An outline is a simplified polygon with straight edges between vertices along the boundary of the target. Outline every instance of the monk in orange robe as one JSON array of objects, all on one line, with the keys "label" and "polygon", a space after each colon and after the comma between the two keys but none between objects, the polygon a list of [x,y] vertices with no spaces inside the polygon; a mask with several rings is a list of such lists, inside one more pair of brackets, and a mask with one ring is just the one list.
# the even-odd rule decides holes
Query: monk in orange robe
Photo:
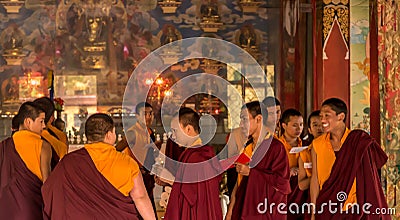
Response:
[{"label": "monk in orange robe", "polygon": [[[47,141],[52,147],[52,159],[51,166],[53,170],[58,163],[65,155],[66,154],[68,149],[68,145],[64,142],[65,140],[56,135],[51,129],[52,125],[51,124],[54,120],[54,115],[55,107],[53,102],[47,97],[44,97],[34,100],[34,104],[35,103],[41,107],[45,112],[45,121],[46,127],[43,131],[41,135],[43,139]],[[61,134],[60,137],[62,137]]]},{"label": "monk in orange robe", "polygon": [[43,205],[41,191],[42,184],[48,177],[50,173],[51,147],[48,143],[42,140],[40,136],[45,125],[44,121],[45,115],[39,106],[31,102],[24,102],[21,106],[15,120],[19,123],[19,129],[12,137],[0,142],[0,219],[30,219],[34,220],[43,219],[42,210]]},{"label": "monk in orange robe", "polygon": [[[294,109],[288,109],[283,112],[281,121],[282,129],[283,134],[280,136],[279,140],[284,144],[288,157],[289,161],[290,173],[290,178],[291,192],[288,196],[288,206],[296,203],[300,208],[303,203],[307,202],[308,197],[308,193],[300,189],[298,183],[298,176],[299,166],[298,162],[300,155],[299,153],[290,153],[293,147],[302,147],[302,140],[300,139],[303,129],[303,118],[300,112]],[[303,213],[293,213],[290,211],[298,211],[296,210],[289,210],[287,217],[289,220],[294,219],[304,219]]]},{"label": "monk in orange robe", "polygon": [[[315,139],[312,143],[313,147],[311,151],[312,159],[311,194],[311,202],[316,205],[315,214],[312,218],[319,219],[391,219],[390,215],[385,215],[379,214],[375,215],[366,213],[362,209],[366,204],[373,213],[377,208],[384,209],[388,207],[380,182],[378,171],[387,161],[387,156],[379,146],[376,141],[369,136],[366,132],[359,130],[351,131],[347,129],[345,124],[347,113],[347,106],[342,100],[335,98],[331,98],[324,101],[321,108],[321,120],[323,128],[326,133]],[[329,203],[337,203],[336,211],[331,211],[325,205]],[[358,206],[361,210],[357,211]]]},{"label": "monk in orange robe", "polygon": [[287,196],[290,192],[289,175],[289,166],[288,157],[284,147],[280,141],[273,137],[273,130],[268,125],[268,114],[265,107],[259,102],[250,102],[242,107],[240,126],[245,134],[252,137],[254,142],[245,148],[244,152],[252,157],[249,164],[236,163],[236,169],[238,173],[238,180],[233,191],[226,218],[226,220],[259,219],[286,219],[285,210],[271,209],[268,204],[287,204]]},{"label": "monk in orange robe", "polygon": [[[153,207],[154,213],[156,213],[156,206],[154,200],[154,195],[153,191],[155,186],[155,182],[154,177],[150,172],[152,166],[155,162],[155,152],[157,152],[156,148],[161,146],[161,142],[156,142],[154,133],[150,127],[153,123],[154,117],[153,107],[149,103],[145,102],[137,103],[135,110],[136,110],[137,120],[135,124],[129,128],[126,132],[126,136],[116,146],[117,150],[126,153],[132,157],[138,164],[140,168],[145,186],[149,197]],[[149,147],[151,143],[155,144],[151,146],[154,148]]]},{"label": "monk in orange robe", "polygon": [[81,149],[66,155],[63,159],[57,166],[43,186],[42,190],[44,205],[44,213],[45,219],[139,219],[139,213],[143,219],[155,220],[155,214],[152,209],[151,203],[146,192],[141,174],[137,163],[127,155],[116,151],[113,145],[116,140],[114,123],[111,117],[105,114],[98,113],[90,116],[87,120],[85,126],[85,134],[89,143]]},{"label": "monk in orange robe", "polygon": [[318,137],[323,134],[323,130],[322,125],[320,118],[320,112],[321,111],[317,110],[312,112],[309,116],[307,121],[308,129],[308,137],[306,141],[310,144],[308,148],[300,152],[300,156],[298,162],[299,163],[298,182],[299,188],[304,191],[309,189],[310,185],[312,171],[311,150],[312,146],[311,143],[313,139]]}]

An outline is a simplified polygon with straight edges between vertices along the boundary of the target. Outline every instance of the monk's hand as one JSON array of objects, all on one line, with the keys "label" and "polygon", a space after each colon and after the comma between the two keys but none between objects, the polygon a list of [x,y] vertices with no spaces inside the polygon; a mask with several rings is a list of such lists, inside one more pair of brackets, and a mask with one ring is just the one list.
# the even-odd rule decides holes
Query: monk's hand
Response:
[{"label": "monk's hand", "polygon": [[250,171],[249,165],[242,164],[240,163],[236,163],[236,172],[237,170],[238,174],[244,175],[242,176],[248,176]]},{"label": "monk's hand", "polygon": [[292,167],[290,170],[290,176],[297,176],[298,174],[299,168],[297,167]]},{"label": "monk's hand", "polygon": [[154,177],[155,181],[156,184],[162,186],[169,186],[173,184],[174,183],[170,183],[172,182],[161,177],[159,177],[155,175]]}]

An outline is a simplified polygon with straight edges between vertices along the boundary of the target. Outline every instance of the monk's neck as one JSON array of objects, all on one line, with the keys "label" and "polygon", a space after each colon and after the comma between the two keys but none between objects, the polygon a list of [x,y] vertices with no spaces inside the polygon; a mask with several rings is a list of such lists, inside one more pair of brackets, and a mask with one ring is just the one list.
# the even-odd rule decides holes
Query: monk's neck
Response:
[{"label": "monk's neck", "polygon": [[297,137],[292,137],[288,136],[285,132],[284,134],[284,137],[286,141],[289,145],[293,147],[297,147],[298,143],[298,141]]},{"label": "monk's neck", "polygon": [[[257,146],[264,140],[264,139],[268,133],[271,133],[271,130],[266,127],[263,127],[262,129],[258,131],[251,135],[252,139],[253,137],[253,141],[256,147]],[[261,138],[260,140],[258,139]]]},{"label": "monk's neck", "polygon": [[339,126],[338,127],[338,128],[331,131],[330,133],[330,137],[331,141],[336,142],[340,142],[346,130],[346,126],[344,124]]}]

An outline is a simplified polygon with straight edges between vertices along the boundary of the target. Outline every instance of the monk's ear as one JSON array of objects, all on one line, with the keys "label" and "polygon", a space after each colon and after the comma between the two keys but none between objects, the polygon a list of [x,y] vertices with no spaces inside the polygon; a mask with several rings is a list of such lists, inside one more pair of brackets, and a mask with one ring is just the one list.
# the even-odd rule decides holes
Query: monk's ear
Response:
[{"label": "monk's ear", "polygon": [[345,115],[343,112],[341,113],[339,113],[338,116],[339,121],[344,121]]},{"label": "monk's ear", "polygon": [[25,118],[24,121],[24,127],[29,130],[30,130],[30,128],[32,124],[34,121],[30,118]]},{"label": "monk's ear", "polygon": [[190,135],[194,135],[196,133],[193,126],[191,125],[187,125],[184,129],[186,134]]},{"label": "monk's ear", "polygon": [[283,122],[281,122],[282,128],[286,130],[287,126],[287,124]]},{"label": "monk's ear", "polygon": [[255,117],[257,123],[262,123],[262,114],[261,116],[260,114]]}]

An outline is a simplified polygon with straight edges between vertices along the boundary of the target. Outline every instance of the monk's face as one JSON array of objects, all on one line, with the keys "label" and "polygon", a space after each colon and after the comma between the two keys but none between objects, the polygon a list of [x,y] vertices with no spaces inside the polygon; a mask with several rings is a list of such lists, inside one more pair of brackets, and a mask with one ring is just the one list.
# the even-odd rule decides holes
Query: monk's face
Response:
[{"label": "monk's face", "polygon": [[282,123],[282,127],[283,127],[285,131],[285,135],[291,138],[295,138],[300,137],[301,134],[303,130],[303,117],[301,116],[290,116],[289,119],[290,120],[286,123]]},{"label": "monk's face", "polygon": [[267,107],[268,117],[268,126],[276,126],[280,118],[281,114],[281,109],[279,105],[275,106],[273,106]]},{"label": "monk's face", "polygon": [[321,122],[325,133],[326,132],[330,132],[340,126],[343,122],[345,116],[344,113],[337,114],[330,106],[326,105],[322,106],[321,109],[320,114],[321,118]]},{"label": "monk's face", "polygon": [[154,118],[154,113],[152,108],[150,107],[146,107],[139,109],[139,119],[143,125],[146,125],[146,127],[150,127],[152,125]]},{"label": "monk's face", "polygon": [[259,124],[258,124],[256,119],[251,115],[249,111],[245,108],[246,109],[242,109],[240,116],[240,125],[239,125],[241,128],[244,135],[245,133],[245,136],[251,136],[256,133],[257,129],[258,131]]},{"label": "monk's face", "polygon": [[34,120],[30,118],[27,118],[25,123],[25,127],[29,130],[37,134],[41,135],[42,132],[45,127],[46,126],[44,121],[45,119],[45,113],[40,113],[38,117]]},{"label": "monk's face", "polygon": [[310,118],[310,127],[308,129],[309,133],[313,135],[314,138],[316,138],[323,134],[324,133],[321,120],[319,116],[315,116]]},{"label": "monk's face", "polygon": [[191,142],[193,141],[193,137],[190,136],[187,131],[188,129],[184,127],[183,127],[181,123],[179,123],[179,119],[178,117],[174,117],[171,121],[171,133],[172,131],[171,139],[176,143],[181,146],[185,146],[186,147],[190,146]]}]

